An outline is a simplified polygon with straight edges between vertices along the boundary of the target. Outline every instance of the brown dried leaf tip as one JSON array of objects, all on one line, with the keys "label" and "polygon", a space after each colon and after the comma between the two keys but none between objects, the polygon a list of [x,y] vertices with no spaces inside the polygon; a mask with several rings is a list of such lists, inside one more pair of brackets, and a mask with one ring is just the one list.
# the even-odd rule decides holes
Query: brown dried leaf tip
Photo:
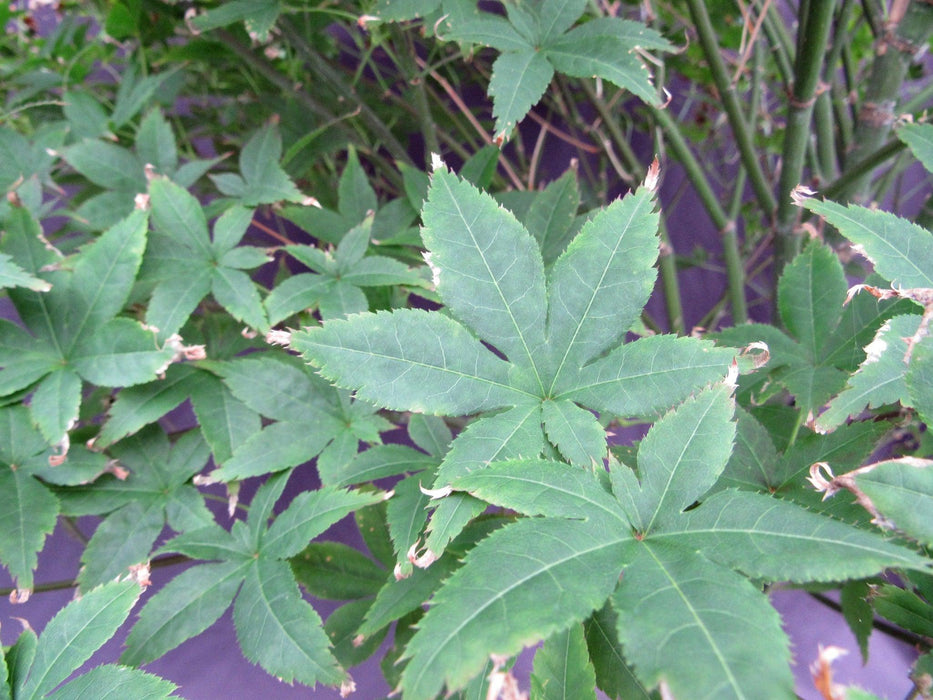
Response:
[{"label": "brown dried leaf tip", "polygon": [[846,694],[845,688],[833,682],[832,663],[849,652],[845,649],[831,645],[824,648],[821,643],[818,648],[818,658],[809,666],[815,687],[824,700],[845,700]]}]

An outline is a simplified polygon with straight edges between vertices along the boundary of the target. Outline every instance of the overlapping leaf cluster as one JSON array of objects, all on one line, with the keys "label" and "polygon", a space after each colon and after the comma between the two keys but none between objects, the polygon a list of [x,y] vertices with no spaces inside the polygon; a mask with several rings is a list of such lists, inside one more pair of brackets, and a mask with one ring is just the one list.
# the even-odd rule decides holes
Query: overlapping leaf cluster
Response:
[{"label": "overlapping leaf cluster", "polygon": [[[878,537],[765,495],[727,489],[705,498],[722,474],[732,451],[734,433],[732,385],[722,381],[687,397],[724,374],[734,355],[696,340],[658,336],[622,343],[651,288],[657,222],[651,191],[643,187],[594,216],[546,273],[534,238],[506,210],[438,164],[423,213],[426,254],[445,313],[411,310],[359,315],[293,334],[291,343],[339,384],[385,407],[419,413],[480,414],[452,443],[436,470],[434,484],[441,495],[429,526],[427,562],[433,560],[468,521],[491,503],[531,517],[501,527],[467,553],[462,566],[433,593],[432,604],[406,648],[402,686],[407,697],[432,699],[444,688],[457,691],[482,669],[489,654],[507,655],[586,619],[610,601],[620,653],[645,689],[664,681],[676,696],[713,697],[763,682],[790,695],[789,653],[776,612],[747,578],[804,581],[863,576],[886,566],[923,568],[923,557]],[[609,416],[649,415],[685,398],[684,403],[652,426],[630,467],[613,460],[605,473],[606,436],[590,409]],[[600,681],[613,686],[627,671],[618,665],[599,668]]]}]

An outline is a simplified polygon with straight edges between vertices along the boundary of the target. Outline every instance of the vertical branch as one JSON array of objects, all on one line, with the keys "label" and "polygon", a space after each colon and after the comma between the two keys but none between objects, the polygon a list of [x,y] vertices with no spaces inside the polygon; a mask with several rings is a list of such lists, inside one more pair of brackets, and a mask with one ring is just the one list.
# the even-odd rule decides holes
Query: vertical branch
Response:
[{"label": "vertical branch", "polygon": [[737,144],[742,161],[747,171],[754,193],[766,217],[770,219],[776,210],[776,201],[758,157],[758,153],[751,133],[748,127],[737,95],[731,83],[719,50],[718,42],[704,0],[687,0],[688,7],[700,40],[701,45],[715,83]]},{"label": "vertical branch", "polygon": [[[933,4],[924,0],[894,0],[887,20],[880,29],[880,34],[876,43],[876,55],[868,80],[864,101],[859,110],[853,139],[854,147],[846,157],[846,166],[863,161],[882,146],[895,120],[897,101],[910,64],[915,60],[933,33]],[[842,194],[848,198],[858,200],[864,198],[870,185],[872,173],[868,172],[854,181]]]},{"label": "vertical branch", "polygon": [[801,31],[798,37],[793,86],[789,98],[787,124],[784,139],[777,214],[775,274],[779,275],[784,265],[792,259],[798,250],[799,242],[792,230],[797,210],[790,198],[790,192],[801,180],[811,129],[811,120],[820,76],[822,72],[824,53],[827,45],[835,2],[831,0],[822,0],[800,7],[808,15],[799,19]]}]

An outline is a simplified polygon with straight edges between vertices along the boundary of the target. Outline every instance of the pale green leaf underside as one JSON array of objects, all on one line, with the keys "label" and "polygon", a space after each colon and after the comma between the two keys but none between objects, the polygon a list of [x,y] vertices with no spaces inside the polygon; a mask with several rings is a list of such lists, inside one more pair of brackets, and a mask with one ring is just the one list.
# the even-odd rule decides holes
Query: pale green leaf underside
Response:
[{"label": "pale green leaf underside", "polygon": [[449,415],[462,415],[511,405],[521,401],[528,394],[510,386],[507,363],[499,359],[461,325],[443,314],[411,309],[353,316],[349,319],[329,321],[324,327],[300,331],[292,334],[291,346],[320,367],[323,375],[345,388],[354,389],[359,397],[390,409]]},{"label": "pale green leaf underside", "polygon": [[885,461],[877,465],[870,471],[855,475],[855,483],[871,501],[883,517],[904,533],[928,546],[933,546],[933,463],[929,460],[919,460],[904,458]]},{"label": "pale green leaf underside", "polygon": [[933,288],[933,234],[916,224],[885,211],[873,210],[855,205],[844,206],[830,201],[811,200],[804,202],[807,208],[823,217],[858,247],[861,252],[873,262],[876,272],[899,288]]},{"label": "pale green leaf underside", "polygon": [[827,410],[816,419],[817,430],[828,431],[840,426],[850,415],[857,414],[867,407],[874,407],[899,401],[909,403],[905,377],[907,366],[903,361],[907,351],[907,341],[916,331],[920,321],[920,316],[905,315],[892,318],[882,325],[868,349],[868,355],[855,373],[850,375],[846,388],[832,400]]},{"label": "pale green leaf underside", "polygon": [[767,688],[768,697],[794,697],[794,683],[790,668],[790,649],[778,614],[769,604],[767,598],[742,576],[712,563],[690,549],[659,543],[645,543],[640,545],[612,599],[619,616],[617,630],[627,659],[634,665],[637,676],[649,687],[656,687],[663,679],[674,697],[707,700],[730,698],[752,699],[759,696],[752,690]]},{"label": "pale green leaf underside", "polygon": [[517,511],[525,515],[542,515],[548,517],[582,519],[591,517],[600,512],[601,517],[620,520],[619,527],[627,527],[628,523],[612,495],[607,492],[591,471],[573,467],[561,462],[543,460],[517,459],[493,463],[487,468],[459,478],[453,483],[454,489],[463,490],[491,504]]},{"label": "pale green leaf underside", "polygon": [[700,550],[709,558],[758,578],[798,582],[839,580],[871,576],[891,567],[924,569],[926,561],[913,551],[889,542],[879,535],[806,510],[792,503],[756,493],[728,490],[713,495],[697,508],[689,511],[661,531],[649,536],[650,541],[674,542]]},{"label": "pale green leaf underside", "polygon": [[481,670],[490,653],[509,655],[580,620],[602,604],[613,588],[624,563],[626,533],[608,528],[602,523],[548,519],[526,519],[494,532],[468,554],[463,567],[455,572],[436,596],[405,653],[411,658],[403,674],[402,686],[406,699],[431,700],[446,684],[449,691],[460,689]]}]

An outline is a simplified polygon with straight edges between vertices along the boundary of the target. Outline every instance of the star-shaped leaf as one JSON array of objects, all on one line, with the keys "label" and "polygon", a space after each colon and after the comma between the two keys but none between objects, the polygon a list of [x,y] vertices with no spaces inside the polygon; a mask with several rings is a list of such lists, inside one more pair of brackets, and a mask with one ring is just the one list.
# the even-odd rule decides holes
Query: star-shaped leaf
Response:
[{"label": "star-shaped leaf", "polygon": [[313,273],[302,273],[291,276],[275,288],[264,301],[270,321],[273,325],[298,312],[319,309],[322,319],[338,318],[369,310],[370,304],[363,290],[368,287],[400,285],[421,287],[424,283],[420,276],[398,260],[380,255],[365,255],[370,243],[373,219],[369,214],[362,223],[349,230],[332,252],[309,246],[290,245],[284,248],[285,252],[311,269]]},{"label": "star-shaped leaf", "polygon": [[[495,460],[535,456],[551,449],[578,464],[602,463],[607,448],[594,411],[611,415],[653,415],[726,372],[734,354],[694,339],[659,336],[621,344],[653,289],[657,252],[657,216],[652,193],[643,187],[591,218],[546,274],[538,244],[517,219],[471,185],[439,166],[435,171],[423,215],[423,235],[436,289],[448,313],[408,310],[357,315],[293,334],[291,346],[320,367],[322,374],[367,400],[390,409],[441,415],[482,414],[454,442],[440,466],[434,485],[440,487]],[[443,500],[432,522],[428,548],[437,555],[482,505],[462,495]]]},{"label": "star-shaped leaf", "polygon": [[191,567],[168,584],[146,604],[128,638],[122,662],[133,665],[150,662],[212,625],[233,602],[237,636],[245,657],[287,683],[295,680],[312,687],[318,683],[340,684],[346,676],[329,649],[329,641],[316,612],[301,596],[287,559],[299,553],[309,542],[347,514],[383,500],[383,492],[364,493],[332,488],[303,492],[269,525],[273,507],[284,489],[289,474],[274,475],[254,494],[247,521],[237,521],[229,533],[215,524],[181,534],[168,542],[160,551],[174,551],[196,558],[218,560]]},{"label": "star-shaped leaf", "polygon": [[269,328],[260,296],[255,284],[244,270],[256,267],[271,260],[260,248],[238,245],[251,222],[252,210],[237,206],[230,208],[215,221],[213,240],[208,236],[207,221],[200,203],[183,188],[164,178],[156,178],[149,185],[153,230],[141,275],[143,280],[156,282],[146,316],[147,323],[157,328],[161,337],[168,337],[177,332],[206,295],[210,294],[236,318],[251,327],[263,331]]},{"label": "star-shaped leaf", "polygon": [[50,291],[39,293],[23,288],[12,289],[9,294],[26,329],[5,322],[0,328],[0,394],[7,395],[29,388],[35,393],[29,411],[49,443],[60,443],[78,415],[83,381],[102,386],[130,386],[151,380],[174,359],[175,349],[159,344],[153,332],[134,320],[118,316],[127,301],[143,257],[148,219],[146,212],[135,211],[70,258],[63,259],[45,244],[37,221],[23,207],[14,207],[8,220],[3,248],[22,268],[52,284]]},{"label": "star-shaped leaf", "polygon": [[[282,201],[303,202],[305,198],[279,163],[282,156],[282,143],[277,125],[273,122],[264,126],[249,138],[243,147],[239,158],[240,174],[226,173],[210,176],[221,193],[234,198],[243,206],[254,207],[260,204],[276,203]],[[246,0],[254,5],[256,0]]]},{"label": "star-shaped leaf", "polygon": [[334,471],[352,459],[358,451],[360,441],[371,443],[378,442],[379,432],[392,428],[390,424],[375,413],[375,407],[365,402],[351,400],[348,393],[335,390],[301,364],[290,361],[287,356],[268,352],[261,355],[206,365],[223,377],[225,386],[248,408],[276,421],[259,431],[247,436],[211,476],[220,480],[240,479],[282,470],[317,458],[322,472]]},{"label": "star-shaped leaf", "polygon": [[483,12],[451,22],[445,38],[490,46],[501,53],[494,63],[489,92],[493,99],[493,114],[496,119],[495,134],[505,137],[542,96],[556,70],[574,77],[600,77],[632,92],[647,102],[656,103],[658,99],[645,66],[636,53],[636,49],[670,51],[672,46],[653,30],[635,22],[609,17],[591,19],[573,27],[585,10],[585,0],[547,0],[535,4],[506,3],[507,18]]},{"label": "star-shaped leaf", "polygon": [[64,511],[71,514],[109,513],[98,527],[82,555],[83,567],[78,577],[79,585],[85,590],[112,579],[130,566],[147,560],[154,543],[167,523],[176,533],[200,528],[214,522],[198,490],[190,483],[191,477],[203,469],[209,456],[209,449],[198,431],[188,432],[171,445],[159,426],[152,426],[122,441],[111,450],[112,455],[129,473],[125,480],[106,475],[91,486],[65,490],[61,493]]},{"label": "star-shaped leaf", "polygon": [[623,664],[632,666],[639,682],[649,689],[664,681],[675,696],[707,698],[736,695],[757,684],[793,692],[789,646],[776,611],[747,576],[769,580],[815,581],[866,576],[890,566],[924,570],[925,560],[921,555],[878,536],[775,498],[749,492],[723,491],[704,499],[704,491],[717,480],[728,459],[734,433],[732,387],[721,382],[696,394],[655,423],[637,448],[637,470],[612,462],[609,474],[573,468],[562,462],[523,458],[499,462],[454,480],[452,497],[462,492],[528,517],[502,527],[471,550],[434,597],[405,653],[410,659],[401,680],[405,698],[434,698],[444,686],[452,693],[481,671],[488,654],[508,655],[579,622],[611,600],[617,616],[615,632],[622,644]]}]

